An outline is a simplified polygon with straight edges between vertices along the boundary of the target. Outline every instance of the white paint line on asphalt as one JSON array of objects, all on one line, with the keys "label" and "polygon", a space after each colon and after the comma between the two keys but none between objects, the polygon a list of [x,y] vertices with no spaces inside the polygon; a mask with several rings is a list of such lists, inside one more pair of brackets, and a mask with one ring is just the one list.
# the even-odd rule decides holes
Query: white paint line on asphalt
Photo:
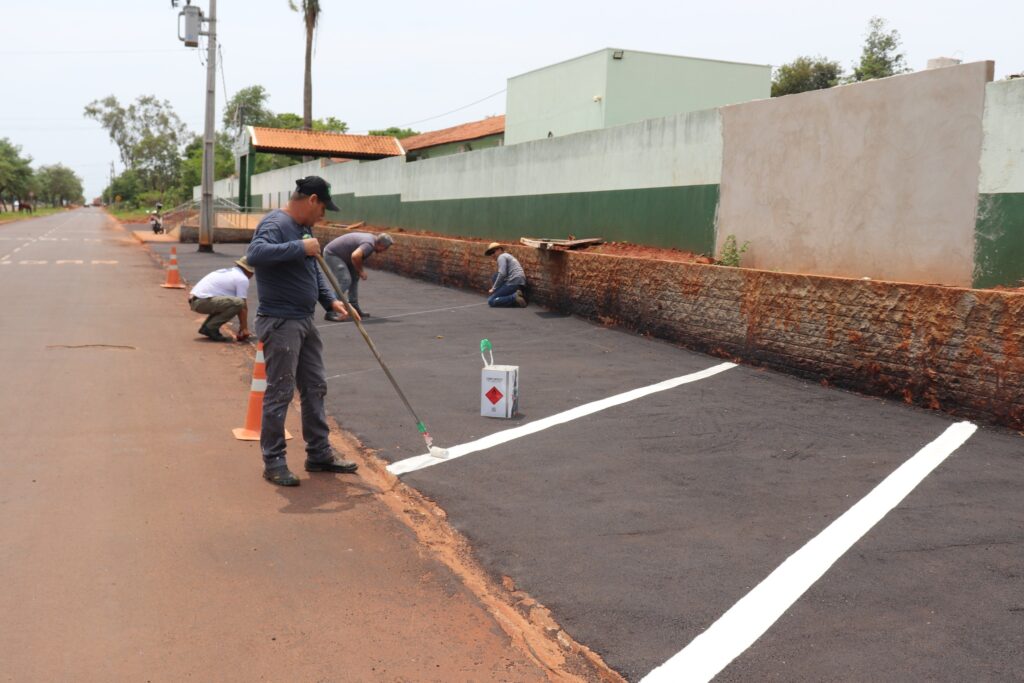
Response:
[{"label": "white paint line on asphalt", "polygon": [[[435,309],[385,316],[374,316],[363,322],[371,322],[374,320],[383,320],[421,315],[450,311],[486,305],[486,301],[472,304],[453,307]],[[344,325],[344,323],[333,323],[317,325],[316,329],[322,329]]]},{"label": "white paint line on asphalt", "polygon": [[430,454],[416,456],[393,463],[386,468],[393,474],[399,475],[418,470],[452,460],[474,452],[487,449],[570,421],[659,392],[674,388],[684,384],[704,379],[735,367],[734,363],[726,362],[706,369],[636,389],[593,402],[517,427],[492,434],[472,442],[455,446],[447,449],[448,457],[440,459]]},{"label": "white paint line on asphalt", "polygon": [[709,681],[759,638],[844,554],[876,524],[908,495],[939,465],[970,438],[978,427],[970,422],[960,422],[949,426],[942,434],[906,461],[862,499],[791,556],[684,649],[642,679],[642,683]]}]

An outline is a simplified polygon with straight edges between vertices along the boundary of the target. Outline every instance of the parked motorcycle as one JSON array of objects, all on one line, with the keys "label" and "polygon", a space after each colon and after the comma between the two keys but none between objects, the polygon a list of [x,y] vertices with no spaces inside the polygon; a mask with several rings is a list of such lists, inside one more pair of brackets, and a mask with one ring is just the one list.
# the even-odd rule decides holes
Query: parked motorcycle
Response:
[{"label": "parked motorcycle", "polygon": [[154,234],[163,234],[164,232],[162,217],[160,212],[162,208],[162,203],[156,203],[156,210],[150,212],[149,221]]}]

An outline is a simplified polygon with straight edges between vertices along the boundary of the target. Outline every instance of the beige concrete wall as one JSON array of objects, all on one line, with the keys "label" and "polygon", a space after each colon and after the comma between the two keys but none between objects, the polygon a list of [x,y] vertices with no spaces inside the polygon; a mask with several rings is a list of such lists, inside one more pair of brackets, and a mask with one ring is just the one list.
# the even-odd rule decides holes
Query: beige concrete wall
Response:
[{"label": "beige concrete wall", "polygon": [[729,233],[751,244],[743,265],[768,270],[968,286],[972,283],[972,259],[986,82],[992,81],[993,62],[981,62],[722,108],[723,164],[717,240],[718,250]]}]

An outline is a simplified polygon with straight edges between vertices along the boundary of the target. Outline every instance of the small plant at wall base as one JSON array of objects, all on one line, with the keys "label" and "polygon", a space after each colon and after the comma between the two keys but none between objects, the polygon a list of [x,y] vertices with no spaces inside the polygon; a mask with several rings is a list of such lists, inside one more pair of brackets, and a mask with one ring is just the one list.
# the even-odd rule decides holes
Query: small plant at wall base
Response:
[{"label": "small plant at wall base", "polygon": [[749,246],[749,241],[745,241],[741,246],[737,246],[737,241],[735,235],[731,234],[725,238],[717,263],[718,265],[734,267],[739,267],[742,254],[746,252]]}]

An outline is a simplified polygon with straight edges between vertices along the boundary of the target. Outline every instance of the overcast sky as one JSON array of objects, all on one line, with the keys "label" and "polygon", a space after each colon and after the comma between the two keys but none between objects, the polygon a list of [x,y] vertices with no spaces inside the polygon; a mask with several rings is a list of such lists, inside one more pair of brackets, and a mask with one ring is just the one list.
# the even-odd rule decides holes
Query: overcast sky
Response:
[{"label": "overcast sky", "polygon": [[[352,133],[398,124],[425,132],[505,112],[504,90],[507,77],[607,47],[777,65],[801,55],[822,55],[841,62],[848,71],[859,57],[869,17],[879,15],[900,32],[910,67],[919,71],[932,56],[952,56],[966,61],[995,60],[997,79],[1024,70],[1024,0],[973,2],[878,0],[842,3],[813,0],[682,2],[678,0],[522,0],[498,5],[462,0],[363,2],[324,0],[314,59],[314,117],[335,116],[348,123]],[[66,0],[4,1],[0,135],[21,146],[37,165],[63,162],[84,178],[87,198],[99,195],[118,156],[104,129],[81,114],[88,102],[112,94],[125,104],[146,93],[168,100],[193,132],[203,131],[205,72],[197,50],[185,48],[177,39],[177,13],[168,0],[88,2]],[[300,15],[289,10],[287,0],[220,0],[218,35],[223,54],[223,78],[217,74],[217,126],[227,94],[258,83],[270,93],[269,107],[275,112],[302,111],[304,29]],[[493,94],[500,93],[473,106],[447,113]],[[196,2],[206,12],[210,0]]]}]

